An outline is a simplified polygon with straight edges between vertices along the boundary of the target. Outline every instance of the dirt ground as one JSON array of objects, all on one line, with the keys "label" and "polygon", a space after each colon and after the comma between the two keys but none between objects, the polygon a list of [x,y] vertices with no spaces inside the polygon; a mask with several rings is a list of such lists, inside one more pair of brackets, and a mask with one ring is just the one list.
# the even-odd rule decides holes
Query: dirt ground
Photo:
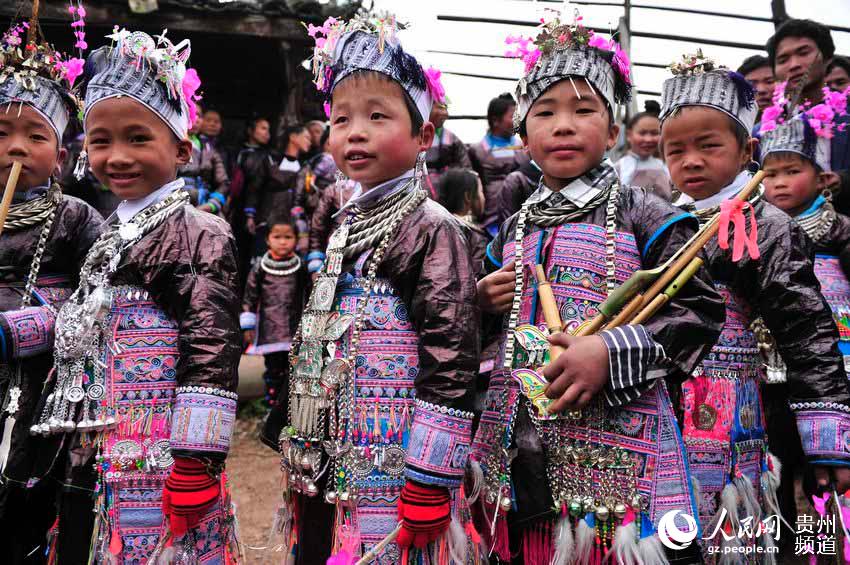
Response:
[{"label": "dirt ground", "polygon": [[257,439],[258,418],[238,419],[230,453],[227,460],[227,466],[232,495],[236,504],[241,538],[245,549],[246,564],[255,565],[282,564],[282,554],[272,552],[265,548],[272,518],[280,499],[279,483],[281,475],[279,469],[279,458]]}]

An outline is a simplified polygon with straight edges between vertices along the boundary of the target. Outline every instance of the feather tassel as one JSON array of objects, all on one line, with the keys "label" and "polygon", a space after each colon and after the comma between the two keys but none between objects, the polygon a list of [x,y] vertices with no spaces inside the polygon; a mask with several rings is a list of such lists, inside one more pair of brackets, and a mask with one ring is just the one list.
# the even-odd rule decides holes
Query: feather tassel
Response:
[{"label": "feather tassel", "polygon": [[467,504],[471,505],[478,499],[484,480],[483,471],[479,463],[470,457],[469,462],[468,476],[471,478],[472,483],[469,495],[467,498]]},{"label": "feather tassel", "polygon": [[643,565],[670,565],[663,547],[658,537],[654,535],[643,537],[638,543],[638,553],[640,561]]},{"label": "feather tassel", "polygon": [[638,549],[636,524],[633,520],[630,524],[622,524],[615,529],[611,549],[605,557],[605,562],[611,562],[620,565],[643,565]]},{"label": "feather tassel", "polygon": [[575,563],[589,563],[592,558],[592,553],[594,548],[595,532],[595,528],[591,526],[587,523],[586,519],[582,518],[578,522],[575,535]]},{"label": "feather tassel", "polygon": [[2,437],[2,442],[0,442],[0,474],[5,468],[7,463],[11,445],[12,433],[14,427],[16,423],[16,418],[11,414],[5,419]]},{"label": "feather tassel", "polygon": [[555,539],[555,550],[550,565],[569,565],[574,553],[575,547],[575,542],[570,518],[568,513],[562,510],[561,516],[557,525]]},{"label": "feather tassel", "polygon": [[761,482],[762,492],[766,507],[771,514],[778,516],[779,520],[792,532],[796,531],[786,520],[782,514],[779,504],[777,494],[781,480],[781,464],[776,456],[768,452],[766,456],[767,460],[766,465],[766,470],[762,473]]},{"label": "feather tassel", "polygon": [[447,533],[448,543],[448,548],[451,558],[454,563],[463,564],[467,562],[468,543],[468,539],[463,527],[457,518],[453,516]]}]

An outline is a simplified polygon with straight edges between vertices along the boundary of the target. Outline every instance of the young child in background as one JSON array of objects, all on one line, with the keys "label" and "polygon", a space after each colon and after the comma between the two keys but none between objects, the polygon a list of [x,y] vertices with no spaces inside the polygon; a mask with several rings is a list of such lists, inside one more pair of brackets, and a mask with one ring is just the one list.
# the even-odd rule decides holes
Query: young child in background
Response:
[{"label": "young child in background", "polygon": [[831,195],[826,186],[823,172],[816,160],[816,140],[821,137],[829,137],[835,125],[832,119],[820,120],[818,128],[813,128],[809,121],[813,115],[828,116],[847,112],[847,93],[836,93],[823,103],[810,108],[792,117],[787,110],[788,99],[784,96],[784,84],[780,84],[775,105],[785,117],[784,122],[762,123],[760,129],[762,166],[765,171],[765,198],[772,204],[792,216],[815,244],[814,272],[821,286],[821,291],[830,306],[839,331],[839,348],[844,360],[845,371],[850,375],[850,274],[850,218],[836,212],[831,202]]},{"label": "young child in background", "polygon": [[446,170],[437,183],[438,200],[447,210],[464,223],[469,229],[468,238],[470,254],[476,273],[480,275],[483,271],[486,247],[490,240],[489,236],[478,222],[484,208],[484,199],[483,186],[477,173],[471,170],[454,168]]},{"label": "young child in background", "polygon": [[333,548],[345,562],[370,550],[400,526],[397,538],[377,553],[378,563],[418,563],[435,553],[464,563],[468,543],[459,491],[469,449],[472,423],[472,386],[478,359],[478,313],[475,294],[475,279],[463,226],[440,205],[427,198],[424,183],[424,153],[433,140],[434,128],[427,120],[433,103],[443,101],[414,57],[404,52],[397,39],[395,18],[362,16],[347,22],[332,19],[313,31],[317,41],[313,62],[317,85],[330,102],[330,150],[341,171],[360,185],[342,211],[342,224],[329,238],[326,256],[293,341],[288,423],[279,437],[285,481],[284,500],[276,527],[299,563],[322,563]]},{"label": "young child in background", "polygon": [[[520,38],[517,52],[527,64],[517,87],[518,107],[513,122],[543,174],[539,188],[500,229],[486,254],[496,270],[478,282],[482,310],[504,315],[502,352],[492,376],[471,456],[483,506],[478,531],[500,561],[511,562],[514,554],[528,564],[625,562],[666,563],[665,550],[655,533],[662,516],[669,512],[694,514],[695,508],[684,452],[664,378],[684,379],[716,340],[722,320],[722,304],[702,269],[663,309],[645,323],[602,331],[595,335],[575,337],[569,334],[597,315],[600,302],[637,270],[661,266],[695,234],[696,220],[643,189],[622,185],[605,153],[615,144],[619,129],[614,123],[616,105],[627,101],[631,90],[627,57],[618,46],[577,22],[567,24],[556,17],[545,22],[530,51]],[[556,300],[564,330],[549,337],[549,342],[566,350],[543,370],[545,396],[552,401],[542,407],[533,388],[522,385],[512,376],[532,367],[535,346],[522,324],[546,327],[533,273],[540,264]]]},{"label": "young child in background", "polygon": [[[24,26],[18,24],[4,34],[0,48],[4,64],[0,90],[0,186],[5,186],[14,162],[23,164],[9,212],[0,229],[0,404],[2,423],[2,441],[0,445],[0,541],[7,563],[20,563],[43,556],[47,531],[55,520],[55,501],[60,485],[50,473],[59,466],[60,443],[30,436],[29,425],[37,413],[38,401],[53,364],[54,329],[57,310],[76,287],[78,273],[89,247],[100,234],[102,219],[94,209],[78,199],[64,195],[56,180],[66,153],[61,144],[63,133],[76,108],[69,92],[76,76],[69,72],[69,62],[82,63],[55,52],[37,32],[37,22],[32,21],[30,38]],[[20,80],[17,75],[33,72],[32,81]]]},{"label": "young child in background", "polygon": [[[737,517],[754,516],[754,521],[778,513],[775,492],[781,478],[775,457],[768,453],[768,437],[779,439],[769,445],[789,453],[801,442],[790,422],[796,421],[803,447],[823,487],[833,478],[840,493],[850,487],[850,453],[839,431],[850,424],[850,394],[837,348],[837,332],[828,306],[820,295],[810,256],[810,243],[801,229],[765,200],[757,189],[746,203],[733,199],[753,176],[748,171],[754,145],[750,137],[757,110],[751,85],[740,75],[719,66],[700,52],[670,66],[675,76],[664,82],[662,97],[662,150],[675,187],[683,194],[678,204],[694,212],[703,223],[721,212],[719,236],[706,245],[707,267],[726,303],[726,321],[719,342],[682,387],[683,432],[691,471],[699,488],[699,515],[706,537],[716,533],[718,528],[735,527]],[[788,388],[762,387],[762,360],[750,323],[759,315],[775,338],[788,368]],[[777,534],[775,522],[773,532],[744,539],[717,534],[708,544],[724,547],[739,544],[771,547]],[[781,475],[787,489],[785,519],[793,521],[793,469],[790,473]],[[724,238],[732,223],[732,249]]]},{"label": "young child in background", "polygon": [[660,133],[660,123],[657,112],[647,110],[636,114],[630,118],[626,125],[626,134],[629,150],[621,159],[616,162],[615,167],[623,184],[643,187],[651,190],[666,200],[671,200],[670,178],[665,165],[657,156],[659,149]]},{"label": "young child in background", "polygon": [[[270,406],[276,406],[281,401],[281,413],[287,414],[289,369],[289,352],[292,338],[295,334],[310,286],[310,278],[305,265],[299,256],[295,254],[296,230],[290,220],[271,218],[266,239],[268,250],[255,264],[248,276],[240,319],[246,353],[264,356],[266,370],[264,375],[266,403]],[[276,446],[277,438],[270,438],[271,446]]]},{"label": "young child in background", "polygon": [[163,34],[156,40],[144,33],[117,29],[109,38],[114,43],[90,54],[84,78],[86,153],[95,177],[122,199],[110,224],[85,257],[78,288],[59,311],[56,324],[55,379],[46,387],[43,409],[31,432],[62,437],[69,454],[51,559],[59,563],[177,561],[223,562],[234,557],[235,531],[223,473],[236,413],[237,366],[240,354],[236,256],[233,236],[224,220],[192,207],[176,169],[188,161],[192,149],[186,133],[194,118],[193,98],[200,81],[194,70],[185,68],[190,52],[188,40],[174,46]]}]

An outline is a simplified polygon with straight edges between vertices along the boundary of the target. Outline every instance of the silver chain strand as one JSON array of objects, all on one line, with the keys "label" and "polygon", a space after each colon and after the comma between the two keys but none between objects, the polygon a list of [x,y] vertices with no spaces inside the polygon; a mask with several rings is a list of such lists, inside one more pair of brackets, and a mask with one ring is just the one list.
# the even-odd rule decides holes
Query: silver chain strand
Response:
[{"label": "silver chain strand", "polygon": [[[29,428],[32,434],[48,435],[78,431],[99,431],[115,424],[115,416],[103,414],[102,406],[96,407],[94,420],[89,420],[89,403],[101,401],[104,390],[104,369],[99,362],[103,347],[108,347],[104,339],[104,317],[111,307],[114,293],[123,289],[111,286],[111,277],[119,267],[123,252],[159,226],[189,200],[188,192],[177,190],[158,203],[150,206],[137,213],[127,222],[111,226],[95,243],[89,251],[80,273],[79,285],[60,310],[56,322],[54,355],[56,371],[55,387],[48,398],[38,423]],[[91,382],[85,381],[85,367],[89,362],[94,372]],[[128,296],[142,298],[143,291],[127,287]],[[77,410],[81,401],[83,408]]]},{"label": "silver chain strand", "polygon": [[815,212],[805,217],[796,217],[795,220],[799,226],[803,229],[813,242],[817,243],[829,232],[836,218],[836,214],[833,205],[828,200]]}]

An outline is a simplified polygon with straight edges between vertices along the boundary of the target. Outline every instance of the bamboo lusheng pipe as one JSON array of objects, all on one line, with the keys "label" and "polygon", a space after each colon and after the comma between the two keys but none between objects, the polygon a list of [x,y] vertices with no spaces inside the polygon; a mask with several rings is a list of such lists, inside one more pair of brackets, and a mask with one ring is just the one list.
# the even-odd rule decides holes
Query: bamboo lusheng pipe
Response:
[{"label": "bamboo lusheng pipe", "polygon": [[[659,276],[645,292],[641,293],[638,288],[633,297],[628,298],[629,302],[616,314],[606,327],[605,322],[611,317],[612,305],[624,300],[623,293],[638,287],[631,278],[615,290],[604,303],[599,306],[600,313],[595,317],[578,328],[574,335],[578,336],[593,335],[604,327],[613,328],[629,323],[631,313],[644,311],[655,299],[682,271],[686,269],[701,250],[718,232],[720,214],[716,214],[690,241],[671,258],[676,260],[665,263],[660,271]],[[758,171],[734,198],[741,200],[747,200],[755,189],[759,186],[764,176],[764,171]],[[651,271],[642,271],[644,276],[660,270],[656,268]]]},{"label": "bamboo lusheng pipe", "polygon": [[[538,289],[538,294],[545,321],[551,335],[563,331],[563,326],[560,316],[559,310],[550,284],[546,276],[543,266],[538,264],[535,268],[535,273]],[[550,345],[550,363],[555,361],[564,351],[563,346]]]},{"label": "bamboo lusheng pipe", "polygon": [[21,162],[13,162],[3,195],[2,202],[0,202],[0,234],[1,234],[5,225],[8,214],[17,185],[22,166]]}]

